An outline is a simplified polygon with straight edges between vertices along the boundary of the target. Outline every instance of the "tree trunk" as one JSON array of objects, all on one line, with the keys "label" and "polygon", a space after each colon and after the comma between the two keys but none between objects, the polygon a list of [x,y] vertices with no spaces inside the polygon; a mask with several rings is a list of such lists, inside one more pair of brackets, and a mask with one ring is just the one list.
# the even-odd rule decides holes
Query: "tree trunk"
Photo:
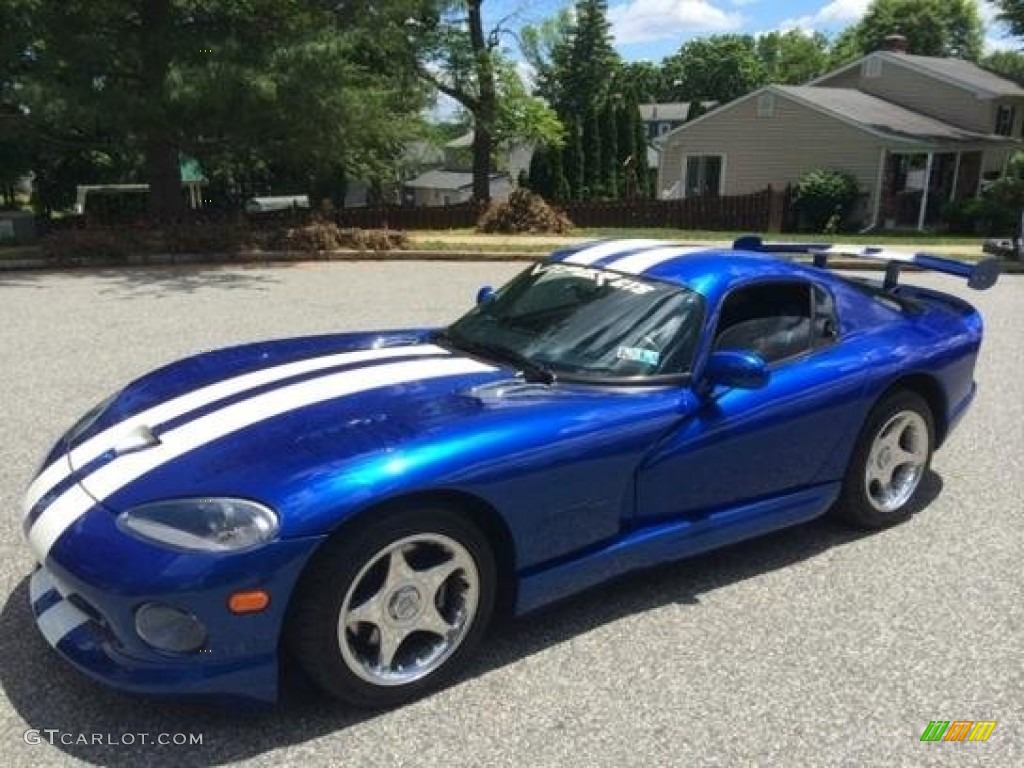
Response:
[{"label": "tree trunk", "polygon": [[149,193],[150,212],[156,216],[174,215],[183,209],[180,169],[177,144],[167,127],[171,122],[166,112],[165,86],[172,55],[170,48],[172,36],[171,0],[143,0],[141,18],[141,35],[142,57],[141,85],[147,112],[143,125]]},{"label": "tree trunk", "polygon": [[476,71],[479,87],[479,94],[477,108],[474,112],[473,175],[473,197],[476,202],[483,203],[489,202],[490,196],[491,157],[493,152],[493,133],[497,110],[497,102],[494,70],[490,46],[483,33],[481,6],[484,0],[469,0],[467,4],[471,45],[476,64]]}]

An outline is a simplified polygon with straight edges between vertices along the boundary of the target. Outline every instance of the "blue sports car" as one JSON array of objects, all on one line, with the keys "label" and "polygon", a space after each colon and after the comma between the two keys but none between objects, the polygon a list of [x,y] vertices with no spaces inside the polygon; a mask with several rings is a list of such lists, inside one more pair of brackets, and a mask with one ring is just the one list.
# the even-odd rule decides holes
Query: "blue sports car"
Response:
[{"label": "blue sports car", "polygon": [[[288,652],[323,691],[355,705],[378,707],[402,703],[438,685],[465,662],[497,609],[524,613],[619,575],[799,523],[833,510],[859,526],[882,527],[905,519],[931,459],[971,403],[983,320],[972,306],[949,294],[898,284],[901,263],[958,275],[979,289],[997,281],[998,262],[969,265],[925,255],[909,257],[867,249],[851,254],[887,261],[885,281],[862,281],[830,272],[828,246],[768,245],[750,236],[730,251],[643,240],[599,241],[556,252],[496,291],[482,288],[476,306],[447,328],[341,334],[282,340],[213,351],[171,364],[126,386],[82,417],[51,450],[26,494],[23,528],[39,566],[30,579],[31,608],[44,638],[77,668],[106,684],[137,692],[242,696],[271,702],[277,696],[280,656]],[[814,263],[796,263],[786,252],[813,253]]]}]

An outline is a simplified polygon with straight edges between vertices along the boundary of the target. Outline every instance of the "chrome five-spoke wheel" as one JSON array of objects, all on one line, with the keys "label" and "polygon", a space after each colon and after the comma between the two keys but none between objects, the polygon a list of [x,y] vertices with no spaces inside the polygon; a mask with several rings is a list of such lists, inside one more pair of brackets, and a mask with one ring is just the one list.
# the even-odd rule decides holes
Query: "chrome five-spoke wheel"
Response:
[{"label": "chrome five-spoke wheel", "polygon": [[383,686],[407,684],[424,677],[439,667],[462,643],[476,613],[479,599],[479,575],[473,559],[464,546],[448,536],[432,533],[405,537],[391,544],[373,556],[357,575],[344,599],[337,631],[342,656],[351,670],[367,682]]},{"label": "chrome five-spoke wheel", "polygon": [[864,476],[865,488],[869,502],[878,512],[891,513],[903,507],[913,495],[921,481],[929,455],[930,442],[928,425],[920,414],[911,409],[894,414],[877,433],[868,455]]}]

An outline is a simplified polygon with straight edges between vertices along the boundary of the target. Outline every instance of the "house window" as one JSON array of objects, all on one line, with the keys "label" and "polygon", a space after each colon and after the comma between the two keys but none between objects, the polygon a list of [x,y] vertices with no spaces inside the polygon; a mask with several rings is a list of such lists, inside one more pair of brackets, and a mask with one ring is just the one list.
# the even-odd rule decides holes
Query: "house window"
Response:
[{"label": "house window", "polygon": [[724,159],[723,155],[692,155],[686,157],[685,166],[685,184],[684,197],[717,196],[721,194]]},{"label": "house window", "polygon": [[775,108],[775,96],[771,92],[760,95],[757,101],[757,109],[756,113],[758,118],[770,118],[774,116]]},{"label": "house window", "polygon": [[1001,136],[1012,136],[1015,122],[1016,110],[1015,106],[1005,105],[1000,105],[997,110],[995,133]]},{"label": "house window", "polygon": [[882,68],[882,60],[877,57],[871,57],[864,61],[862,68],[862,73],[865,78],[878,78],[881,76]]},{"label": "house window", "polygon": [[658,135],[662,136],[668,133],[671,128],[671,124],[667,122],[662,122],[658,124]]}]

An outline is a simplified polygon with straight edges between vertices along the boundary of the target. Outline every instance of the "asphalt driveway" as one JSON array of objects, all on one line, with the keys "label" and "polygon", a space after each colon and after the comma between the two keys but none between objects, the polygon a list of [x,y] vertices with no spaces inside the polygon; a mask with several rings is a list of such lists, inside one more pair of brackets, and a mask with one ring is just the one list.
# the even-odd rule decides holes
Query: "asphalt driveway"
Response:
[{"label": "asphalt driveway", "polygon": [[[468,307],[480,283],[499,283],[522,267],[515,264],[324,263],[289,267],[0,274],[0,503],[6,512],[0,532],[0,685],[0,750],[12,766],[76,763],[162,765],[224,764],[384,766],[711,765],[1024,765],[1024,277],[1009,277],[988,293],[973,294],[952,278],[914,276],[910,279],[950,289],[975,301],[984,311],[988,333],[977,376],[981,389],[973,410],[934,462],[922,509],[907,525],[868,536],[822,521],[615,583],[494,631],[481,656],[456,685],[395,712],[368,715],[336,707],[295,684],[281,706],[268,712],[163,703],[115,694],[81,677],[58,659],[32,626],[27,605],[27,577],[34,563],[20,537],[20,496],[48,445],[80,414],[127,380],[172,359],[204,349],[273,336],[440,323]],[[998,720],[988,743],[921,743],[920,736],[930,720]],[[160,735],[200,736],[203,744],[158,746]]]}]

